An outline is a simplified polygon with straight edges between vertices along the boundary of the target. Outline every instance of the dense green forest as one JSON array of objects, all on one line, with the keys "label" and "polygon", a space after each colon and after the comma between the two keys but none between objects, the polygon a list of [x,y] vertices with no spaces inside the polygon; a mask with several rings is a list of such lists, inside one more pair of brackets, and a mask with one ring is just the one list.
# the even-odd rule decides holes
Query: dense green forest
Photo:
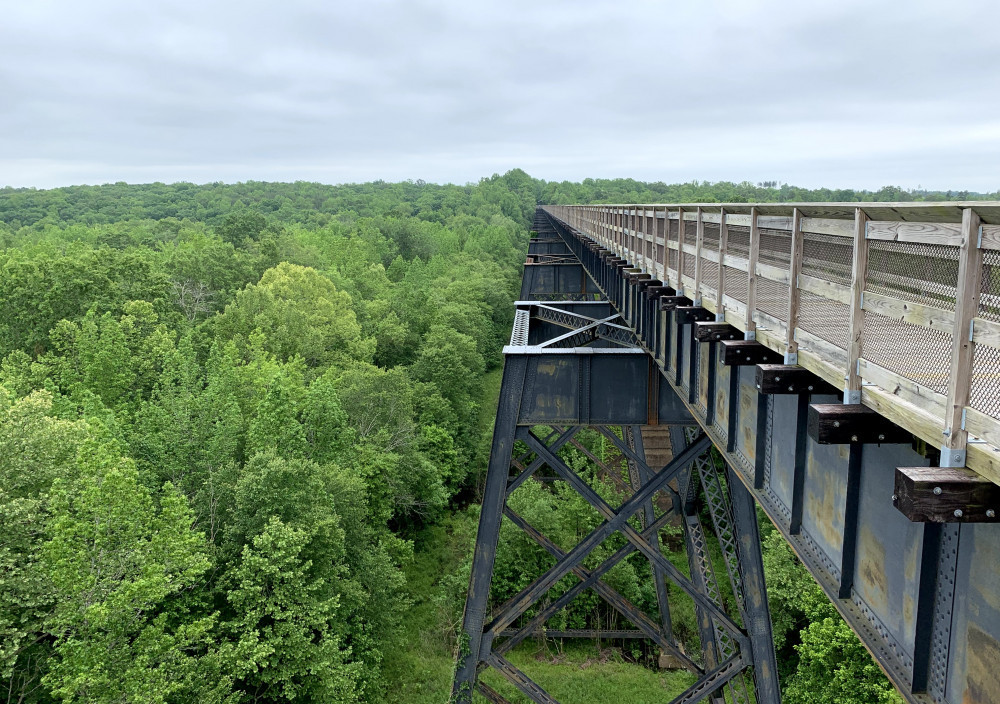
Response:
[{"label": "dense green forest", "polygon": [[[917,199],[945,194],[803,190],[773,184],[648,184],[625,180],[547,183],[517,170],[462,187],[415,182],[328,186],[314,183],[160,184],[0,190],[0,676],[7,702],[445,702],[476,519],[476,498],[489,444],[500,370],[535,202]],[[776,533],[765,532],[765,557],[788,702],[892,702],[896,696],[864,650]],[[647,701],[621,687],[646,687],[655,694],[687,685],[683,673],[655,674],[650,652],[619,644],[567,646],[526,642],[512,657],[547,672],[558,690],[576,677],[592,678],[578,701]],[[599,519],[568,492],[528,482],[517,495],[518,510],[558,543],[571,544]],[[498,600],[512,594],[548,563],[539,549],[511,531],[498,558]],[[626,560],[608,578],[640,606],[656,604],[643,563]],[[570,625],[607,622],[596,600],[581,599],[558,617]],[[695,638],[693,615],[678,609],[679,637]]]}]

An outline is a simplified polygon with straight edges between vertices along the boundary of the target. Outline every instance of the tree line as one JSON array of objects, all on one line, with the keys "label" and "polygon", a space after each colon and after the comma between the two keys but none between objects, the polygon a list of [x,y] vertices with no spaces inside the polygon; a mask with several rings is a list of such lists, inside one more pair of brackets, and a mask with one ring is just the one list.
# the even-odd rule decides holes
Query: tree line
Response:
[{"label": "tree line", "polygon": [[[421,529],[461,515],[474,521],[477,486],[486,463],[493,407],[484,398],[483,380],[501,366],[535,203],[870,199],[903,200],[897,192],[790,191],[777,184],[650,184],[624,179],[547,183],[516,170],[462,186],[404,182],[330,186],[312,183],[168,184],[83,186],[46,190],[0,188],[0,673],[8,702],[392,702],[385,663],[407,647],[399,628],[409,609],[403,573]],[[815,701],[802,692],[855,692],[847,684],[858,681],[870,701],[891,701],[891,689],[777,535],[767,547],[778,638],[791,701]],[[512,498],[519,512],[566,549],[598,518],[572,492],[529,482]],[[497,600],[512,594],[548,564],[549,556],[507,526],[497,559]],[[618,590],[650,610],[656,598],[642,561],[626,559],[607,576]],[[558,614],[556,627],[608,626],[609,613],[589,597]],[[440,576],[452,637],[464,599],[468,572]],[[695,648],[694,609],[677,605],[678,635]],[[567,462],[583,470],[584,457],[567,448]],[[598,438],[583,436],[590,451],[604,453]]]}]

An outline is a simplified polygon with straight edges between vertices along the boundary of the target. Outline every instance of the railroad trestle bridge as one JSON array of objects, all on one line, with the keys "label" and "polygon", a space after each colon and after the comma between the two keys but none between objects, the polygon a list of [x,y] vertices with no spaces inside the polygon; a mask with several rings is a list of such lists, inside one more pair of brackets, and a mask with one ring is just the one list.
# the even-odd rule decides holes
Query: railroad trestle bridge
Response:
[{"label": "railroad trestle bridge", "polygon": [[[475,690],[494,703],[507,701],[477,676],[492,667],[533,702],[556,701],[504,656],[528,636],[594,637],[589,630],[545,630],[546,621],[587,588],[596,591],[632,628],[601,635],[611,638],[647,638],[674,664],[696,673],[696,682],[675,702],[779,702],[780,698],[755,507],[760,505],[907,701],[917,704],[983,704],[1000,701],[1000,527],[1000,326],[1000,205],[996,203],[603,205],[539,207],[536,216],[505,365],[452,696],[469,702]],[[506,500],[522,483],[533,479],[565,481],[602,515],[603,523],[566,552],[513,510]],[[489,592],[502,519],[520,528],[550,554],[555,564],[509,601],[495,605]],[[659,611],[654,619],[601,580],[608,570],[636,550],[649,560]],[[668,583],[694,600],[701,646],[697,654],[685,653],[672,634]],[[611,506],[559,453],[570,446],[588,455],[599,475],[617,483],[621,504]],[[669,521],[682,527],[689,571],[678,570],[662,553],[659,530]],[[584,427],[599,433],[615,448],[621,468],[590,454],[576,437]],[[623,536],[625,545],[598,566],[583,561],[612,534]],[[705,544],[708,531],[718,540],[726,574],[716,575]],[[544,598],[554,585],[571,574],[579,581],[555,600]],[[727,607],[720,596],[720,579],[727,579],[736,605]],[[720,469],[705,454],[712,444],[726,462]],[[698,511],[705,504],[712,525],[703,525]]]}]

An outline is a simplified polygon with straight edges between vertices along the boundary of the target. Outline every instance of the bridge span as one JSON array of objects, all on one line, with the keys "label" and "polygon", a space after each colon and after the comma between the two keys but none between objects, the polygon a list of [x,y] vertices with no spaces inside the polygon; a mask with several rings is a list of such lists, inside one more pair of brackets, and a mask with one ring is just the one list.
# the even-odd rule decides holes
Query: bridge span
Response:
[{"label": "bridge span", "polygon": [[[675,702],[780,702],[754,503],[761,506],[907,701],[922,704],[983,704],[1000,701],[1000,527],[1000,343],[1000,204],[996,203],[896,204],[824,204],[547,206],[536,214],[503,380],[456,671],[454,700],[470,701],[474,689],[491,702],[507,701],[477,676],[492,667],[535,703],[556,701],[504,656],[528,636],[545,634],[545,622],[582,591],[592,588],[634,627],[608,637],[649,638],[673,664],[697,674],[696,683]],[[605,523],[566,553],[509,507],[508,496],[531,478],[565,481],[602,514]],[[502,519],[525,531],[554,558],[554,565],[504,605],[490,601],[490,583]],[[610,506],[561,455],[584,427],[602,433],[617,449],[623,473],[590,454],[598,474],[621,485],[622,504]],[[634,550],[648,558],[660,608],[656,619],[640,611],[601,580],[606,571]],[[667,583],[694,599],[702,652],[685,654],[672,632]],[[658,530],[671,521],[683,527],[689,570],[684,574],[662,556]],[[720,545],[735,606],[725,604],[705,544],[709,532]],[[623,546],[603,565],[583,564],[595,546],[618,534]],[[554,584],[572,574],[580,581],[556,600],[543,599]],[[717,468],[704,451],[713,444],[726,465]],[[593,631],[562,631],[549,635],[594,637]],[[707,506],[712,525],[701,525],[700,506]]]}]

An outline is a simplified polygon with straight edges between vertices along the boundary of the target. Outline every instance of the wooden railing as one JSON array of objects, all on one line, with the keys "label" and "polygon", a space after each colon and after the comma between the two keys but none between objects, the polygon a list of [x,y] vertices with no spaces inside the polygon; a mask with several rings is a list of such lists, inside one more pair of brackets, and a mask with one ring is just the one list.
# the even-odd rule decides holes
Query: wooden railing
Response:
[{"label": "wooden railing", "polygon": [[845,402],[864,403],[941,451],[942,466],[967,466],[1000,484],[1000,202],[954,203],[860,203],[632,205],[545,206],[546,212],[688,297],[745,333],[844,390]]}]

